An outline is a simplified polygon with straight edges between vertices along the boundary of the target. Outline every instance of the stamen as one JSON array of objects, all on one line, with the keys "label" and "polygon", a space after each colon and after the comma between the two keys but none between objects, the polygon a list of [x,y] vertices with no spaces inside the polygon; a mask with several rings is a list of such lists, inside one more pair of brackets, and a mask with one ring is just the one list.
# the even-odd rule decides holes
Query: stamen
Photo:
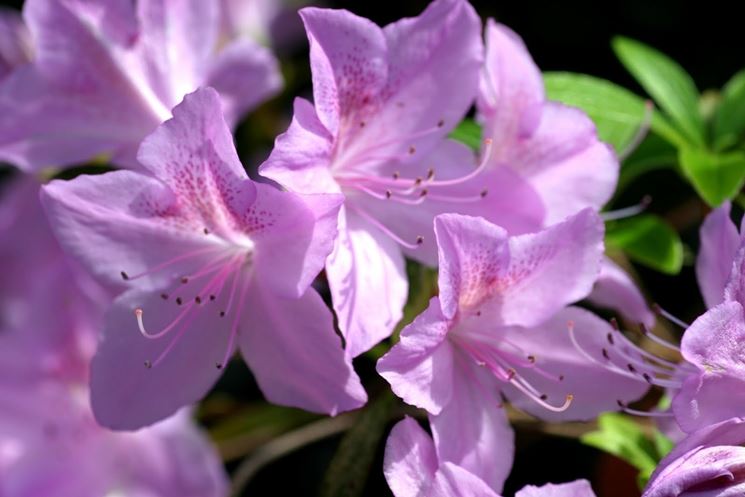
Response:
[{"label": "stamen", "polygon": [[218,247],[208,247],[186,253],[166,261],[136,275],[129,275],[125,271],[121,271],[121,275],[124,280],[127,281],[135,280],[142,277],[159,271],[174,264],[197,256],[206,254],[210,252],[214,252],[222,249]]},{"label": "stamen", "polygon": [[547,397],[544,398],[544,394],[536,395],[534,388],[532,392],[524,383],[523,385],[524,379],[520,382],[517,378],[513,378],[510,383],[532,400],[542,407],[553,412],[564,412],[570,407],[574,397],[572,394],[567,394],[564,403],[560,406],[556,406],[546,401]]},{"label": "stamen", "polygon": [[662,308],[662,307],[655,303],[652,306],[653,311],[660,315],[669,321],[684,329],[690,328],[690,324],[687,323],[678,318]]},{"label": "stamen", "polygon": [[643,417],[652,417],[661,418],[670,417],[674,415],[671,411],[662,412],[640,411],[635,409],[629,408],[627,404],[621,400],[617,400],[617,404],[622,411],[628,414]]},{"label": "stamen", "polygon": [[140,332],[145,338],[152,339],[156,339],[166,335],[170,331],[187,315],[191,308],[191,303],[168,325],[157,333],[149,333],[144,326],[143,317],[143,309],[139,308],[134,310]]},{"label": "stamen", "polygon": [[631,206],[611,211],[601,213],[600,215],[603,220],[607,222],[632,217],[641,214],[648,208],[652,201],[652,197],[648,195],[645,195],[638,204]]},{"label": "stamen", "polygon": [[350,205],[349,208],[379,229],[387,236],[400,245],[409,249],[416,249],[422,244],[424,240],[422,236],[417,236],[416,241],[414,244],[407,242],[403,240],[377,220],[365,212]]}]

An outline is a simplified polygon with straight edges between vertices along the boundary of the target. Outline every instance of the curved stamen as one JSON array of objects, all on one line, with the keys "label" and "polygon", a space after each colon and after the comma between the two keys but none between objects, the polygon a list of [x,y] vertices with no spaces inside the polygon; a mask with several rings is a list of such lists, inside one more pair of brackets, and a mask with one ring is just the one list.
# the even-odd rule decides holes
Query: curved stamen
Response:
[{"label": "curved stamen", "polygon": [[617,400],[617,404],[622,411],[628,414],[643,417],[653,417],[662,418],[671,417],[675,414],[669,411],[662,412],[648,411],[643,411],[629,408],[627,404],[621,400]]},{"label": "curved stamen", "polygon": [[380,222],[362,210],[349,205],[347,208],[352,210],[376,227],[387,236],[400,245],[409,249],[417,249],[424,241],[422,236],[417,236],[415,244],[409,243],[399,237]]},{"label": "curved stamen", "polygon": [[653,311],[660,315],[664,318],[680,327],[685,330],[691,326],[687,323],[673,315],[667,311],[657,304],[656,303],[652,305]]},{"label": "curved stamen", "polygon": [[428,198],[433,200],[449,202],[458,203],[468,203],[477,202],[484,199],[488,195],[488,190],[484,189],[480,193],[476,195],[459,197],[434,194],[428,194]]},{"label": "curved stamen", "polygon": [[556,406],[547,402],[544,395],[537,395],[518,380],[517,376],[509,382],[533,401],[542,407],[550,411],[559,413],[567,410],[571,405],[574,398],[572,394],[567,394],[564,403],[560,406]]},{"label": "curved stamen", "polygon": [[638,204],[623,208],[611,211],[600,213],[600,216],[605,222],[633,217],[642,213],[648,208],[652,201],[651,196],[645,195]]},{"label": "curved stamen", "polygon": [[161,330],[155,333],[148,332],[143,321],[143,314],[144,312],[142,308],[137,308],[134,312],[137,320],[140,333],[147,339],[157,339],[169,333],[190,311],[193,304],[189,303],[179,315],[168,325]]}]

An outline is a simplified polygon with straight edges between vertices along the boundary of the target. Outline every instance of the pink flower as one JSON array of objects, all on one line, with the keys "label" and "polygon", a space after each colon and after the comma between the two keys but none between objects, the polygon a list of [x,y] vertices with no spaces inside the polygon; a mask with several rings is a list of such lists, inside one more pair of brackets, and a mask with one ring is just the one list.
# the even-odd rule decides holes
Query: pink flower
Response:
[{"label": "pink flower", "polygon": [[722,206],[712,211],[706,218],[700,229],[700,249],[696,263],[696,273],[700,289],[707,308],[713,308],[724,300],[725,289],[733,271],[733,266],[738,250],[742,243],[742,236],[730,217],[730,202],[725,202]]},{"label": "pink flower", "polygon": [[[542,76],[520,37],[505,26],[489,20],[486,30],[486,55],[481,77],[477,107],[484,126],[484,136],[492,141],[489,167],[497,169],[509,168],[525,179],[539,195],[545,210],[544,226],[548,226],[589,207],[598,212],[612,196],[618,180],[619,162],[610,147],[599,140],[594,123],[581,110],[546,100]],[[594,290],[589,298],[599,305],[615,308],[633,320],[652,326],[654,317],[638,289],[628,275],[610,260],[605,258]]]},{"label": "pink flower", "polygon": [[98,496],[121,492],[127,495],[156,495],[162,497],[221,497],[227,492],[227,479],[219,459],[206,438],[190,420],[186,412],[138,433],[114,433],[97,426],[90,409],[88,395],[88,367],[95,348],[95,336],[103,318],[102,295],[62,252],[52,234],[38,199],[39,185],[30,177],[11,180],[0,201],[0,266],[4,277],[0,285],[0,430],[0,495],[7,497],[43,496],[47,497]]},{"label": "pink flower", "polygon": [[511,466],[513,438],[500,398],[500,392],[519,408],[547,420],[590,419],[602,411],[617,409],[619,400],[627,402],[638,398],[649,388],[641,378],[628,378],[587,359],[584,349],[603,344],[609,324],[587,311],[567,305],[587,296],[599,270],[603,247],[603,222],[591,209],[587,209],[538,233],[509,237],[506,231],[479,218],[448,214],[438,216],[434,222],[439,250],[439,297],[431,300],[429,308],[401,332],[401,340],[378,363],[378,371],[390,383],[394,392],[408,403],[427,410],[441,461],[452,463],[478,475],[491,489],[500,490]]},{"label": "pink flower", "polygon": [[309,8],[300,11],[310,40],[314,103],[296,98],[294,119],[287,132],[278,138],[272,155],[259,171],[294,192],[342,192],[345,198],[335,250],[325,265],[334,304],[349,356],[357,356],[390,335],[400,318],[407,295],[404,254],[430,266],[436,264],[436,251],[432,233],[433,216],[449,211],[484,216],[518,233],[538,228],[543,214],[536,194],[514,171],[504,168],[485,176],[466,146],[444,139],[469,109],[475,95],[483,49],[478,16],[465,0],[435,0],[419,17],[402,20],[382,28],[346,11]]},{"label": "pink flower", "polygon": [[[424,431],[414,419],[407,417],[393,428],[386,444],[384,464],[385,477],[395,497],[499,497],[496,491],[476,474],[454,463],[440,460],[437,443]],[[549,484],[542,487],[528,486],[516,493],[515,497],[595,497],[589,483],[583,479],[574,482],[560,485]]]},{"label": "pink flower", "polygon": [[213,384],[238,345],[267,398],[274,402],[332,414],[361,406],[367,398],[334,332],[331,313],[311,285],[332,248],[341,196],[331,194],[297,195],[249,180],[235,152],[230,131],[222,116],[218,94],[208,87],[188,96],[174,111],[174,116],[143,141],[138,158],[148,175],[125,170],[50,184],[44,188],[43,199],[61,244],[109,287],[128,288],[114,303],[108,313],[101,342],[92,364],[92,405],[97,418],[103,425],[117,429],[134,429],[155,422],[200,399]]},{"label": "pink flower", "polygon": [[23,15],[30,31],[35,52],[33,63],[18,69],[0,85],[0,158],[31,172],[50,166],[68,166],[106,153],[118,165],[137,167],[135,154],[140,141],[171,115],[171,109],[188,93],[201,86],[212,86],[220,92],[226,118],[232,125],[246,111],[277,91],[281,84],[276,62],[269,51],[246,39],[238,40],[223,47],[218,46],[220,15],[218,2],[195,0],[168,2],[161,0],[138,0],[134,2],[95,0],[80,2],[69,0],[30,0],[25,2]]}]

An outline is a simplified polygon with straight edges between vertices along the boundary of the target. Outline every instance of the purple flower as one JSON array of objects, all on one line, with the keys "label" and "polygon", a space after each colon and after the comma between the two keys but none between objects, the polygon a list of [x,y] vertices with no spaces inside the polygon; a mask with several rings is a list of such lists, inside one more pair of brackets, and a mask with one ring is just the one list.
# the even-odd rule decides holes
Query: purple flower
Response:
[{"label": "purple flower", "polygon": [[500,398],[500,392],[519,408],[547,420],[588,419],[603,411],[617,409],[617,401],[627,402],[641,396],[648,388],[641,378],[628,378],[587,359],[585,349],[602,347],[611,326],[588,311],[567,305],[588,295],[599,270],[603,247],[602,220],[588,208],[564,221],[535,234],[508,237],[506,231],[479,218],[448,214],[438,216],[434,222],[439,250],[439,298],[433,298],[428,309],[402,331],[400,342],[378,362],[378,372],[391,383],[393,391],[408,403],[427,410],[441,461],[450,462],[480,476],[490,488],[499,490],[511,467],[513,438]]},{"label": "purple flower", "polygon": [[30,38],[28,31],[20,15],[17,11],[8,8],[0,7],[0,82],[13,70],[17,67],[26,63],[31,59],[32,53]]},{"label": "purple flower", "polygon": [[296,98],[294,120],[286,133],[278,138],[272,155],[261,167],[260,173],[297,192],[342,192],[346,200],[340,216],[340,235],[325,268],[341,330],[347,342],[348,355],[357,356],[388,336],[401,317],[408,291],[403,254],[429,265],[436,264],[436,249],[431,233],[433,216],[449,211],[483,216],[518,233],[538,228],[543,215],[537,196],[524,180],[507,167],[485,176],[466,146],[444,139],[466,112],[475,96],[483,50],[478,16],[465,0],[435,0],[419,17],[402,20],[382,28],[347,11],[306,8],[301,13],[310,42],[314,103]]},{"label": "purple flower", "polygon": [[88,367],[95,348],[95,337],[102,318],[102,296],[83,273],[63,255],[50,230],[39,202],[39,186],[30,176],[11,180],[0,201],[0,271],[4,276],[0,284],[0,429],[0,495],[7,497],[47,496],[58,497],[123,494],[189,497],[221,497],[227,492],[227,478],[217,456],[205,437],[193,424],[185,412],[151,428],[132,434],[111,433],[95,424],[88,402]]},{"label": "purple flower", "polygon": [[[484,136],[492,141],[489,167],[497,169],[509,168],[527,180],[539,195],[545,210],[544,226],[548,226],[589,207],[598,212],[612,196],[618,180],[619,162],[610,147],[599,140],[594,124],[588,116],[578,109],[546,100],[541,74],[520,37],[505,26],[489,20],[486,30],[486,56],[481,78],[477,110],[484,125]],[[610,260],[606,258],[590,299],[598,305],[612,307],[634,320],[652,326],[654,317],[640,292],[628,275]]]},{"label": "purple flower", "polygon": [[745,418],[733,418],[717,424],[708,426],[691,434],[679,444],[672,451],[659,465],[643,493],[643,497],[739,497],[745,493]]},{"label": "purple flower", "polygon": [[223,47],[218,46],[220,15],[218,3],[195,0],[168,2],[161,0],[139,0],[135,2],[112,0],[75,1],[71,0],[27,0],[23,14],[31,34],[35,52],[33,63],[16,70],[0,85],[0,158],[31,172],[50,166],[66,166],[105,154],[119,165],[136,167],[135,154],[140,141],[171,115],[171,109],[188,93],[201,86],[212,86],[220,92],[226,119],[234,125],[240,115],[277,91],[281,83],[276,62],[269,51],[246,39],[238,40]]},{"label": "purple flower", "polygon": [[[385,476],[395,497],[499,497],[496,491],[476,474],[454,463],[439,460],[437,443],[419,425],[414,419],[407,417],[394,427],[388,439],[385,450],[384,469]],[[595,497],[588,482],[582,479],[574,482],[560,485],[549,484],[542,487],[527,486],[518,492],[515,497]]]},{"label": "purple flower", "polygon": [[149,175],[124,170],[96,176],[82,176],[68,182],[54,181],[44,188],[43,199],[61,244],[107,286],[129,289],[116,299],[107,316],[102,339],[92,365],[92,405],[100,424],[117,429],[135,429],[157,421],[200,399],[216,380],[238,345],[269,401],[332,414],[361,406],[367,398],[334,332],[331,312],[310,286],[332,248],[341,196],[331,194],[297,195],[249,180],[235,152],[230,131],[221,115],[219,95],[209,87],[187,96],[174,110],[174,116],[143,141],[138,158]]}]

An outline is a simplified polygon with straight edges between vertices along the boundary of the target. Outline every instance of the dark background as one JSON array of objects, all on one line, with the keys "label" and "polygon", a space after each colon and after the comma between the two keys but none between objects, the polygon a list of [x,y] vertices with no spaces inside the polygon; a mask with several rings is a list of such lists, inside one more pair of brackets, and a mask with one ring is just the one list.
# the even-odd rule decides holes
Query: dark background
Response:
[{"label": "dark background", "polygon": [[[612,36],[621,34],[650,44],[675,59],[691,74],[700,90],[720,87],[738,70],[745,67],[743,19],[735,2],[714,1],[687,3],[670,0],[609,2],[584,0],[542,1],[471,1],[483,18],[492,17],[516,30],[523,38],[541,69],[583,72],[608,79],[644,95],[643,91],[624,70],[611,51],[610,42]],[[634,497],[636,490],[633,470],[616,460],[571,439],[540,435],[534,429],[520,428],[517,433],[517,451],[515,467],[504,494],[510,496],[525,483],[564,482],[580,477],[591,479],[599,497]],[[255,111],[236,132],[237,141],[244,163],[257,163],[270,148],[274,137],[284,129],[290,116],[292,96],[309,93],[310,85],[306,45],[302,39],[297,45],[283,49],[279,55],[288,82],[284,93]],[[311,445],[265,468],[252,482],[244,496],[313,495],[338,442],[338,437]],[[650,210],[666,217],[680,232],[685,242],[695,254],[698,225],[705,210],[687,185],[669,170],[650,174],[628,191],[628,201],[650,192],[655,200]],[[637,267],[650,297],[685,319],[693,319],[702,309],[689,257],[688,264],[680,275],[672,277]],[[427,0],[406,0],[367,2],[344,0],[324,0],[326,6],[345,8],[383,25],[405,16],[417,15],[427,4]],[[233,363],[217,390],[250,401],[261,399],[255,385],[246,388],[246,378],[251,376],[241,364]],[[380,446],[365,496],[389,495],[381,470],[383,450]],[[363,358],[358,365],[366,384],[375,382],[372,361]],[[22,1],[0,2],[20,9]]]}]

